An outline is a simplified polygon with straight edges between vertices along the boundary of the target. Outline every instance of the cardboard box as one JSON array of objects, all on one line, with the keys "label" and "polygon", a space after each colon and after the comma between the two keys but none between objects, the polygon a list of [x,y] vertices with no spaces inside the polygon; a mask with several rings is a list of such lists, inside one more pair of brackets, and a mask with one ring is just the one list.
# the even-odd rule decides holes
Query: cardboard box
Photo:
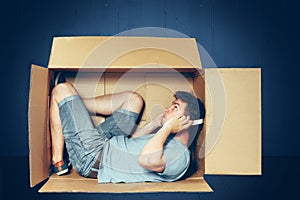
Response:
[{"label": "cardboard box", "polygon": [[[200,58],[195,39],[191,38],[123,37],[54,37],[48,68],[32,65],[31,74],[28,121],[29,125],[30,173],[30,182],[31,188],[47,178],[49,180],[41,187],[40,192],[109,192],[115,193],[138,192],[212,192],[211,188],[204,179],[205,174],[261,175],[261,68],[212,68],[202,69]],[[146,102],[145,113],[142,118],[142,124],[146,123],[164,107],[168,106],[173,98],[173,93],[177,90],[191,91],[204,101],[207,112],[204,127],[197,142],[194,158],[197,162],[197,171],[193,174],[182,180],[170,183],[163,182],[159,183],[107,184],[98,184],[97,180],[81,177],[74,170],[68,176],[57,176],[48,172],[51,158],[51,147],[48,116],[49,108],[48,103],[55,73],[59,71],[65,71],[68,81],[72,82],[82,96],[87,97],[118,92],[128,90],[136,91],[143,96]],[[105,119],[93,115],[94,124],[100,123]]]}]

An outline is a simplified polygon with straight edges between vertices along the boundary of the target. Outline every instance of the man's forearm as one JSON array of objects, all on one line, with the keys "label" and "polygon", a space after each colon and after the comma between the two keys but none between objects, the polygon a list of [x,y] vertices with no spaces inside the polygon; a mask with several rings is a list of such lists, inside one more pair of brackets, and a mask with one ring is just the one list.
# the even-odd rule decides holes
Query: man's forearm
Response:
[{"label": "man's forearm", "polygon": [[135,134],[132,134],[131,138],[134,138],[150,134],[151,133],[157,128],[159,127],[159,124],[157,122],[153,121],[150,122],[144,126],[138,129],[133,133]]},{"label": "man's forearm", "polygon": [[161,172],[164,170],[165,166],[166,163],[165,158],[163,155],[163,150],[164,144],[168,137],[170,133],[171,133],[169,128],[165,126],[164,126],[150,139],[141,152],[139,159],[139,164],[145,168],[146,168],[153,171]]},{"label": "man's forearm", "polygon": [[170,133],[169,128],[164,126],[152,137],[144,147],[141,153],[142,154],[150,154],[162,150],[165,142],[168,137]]}]

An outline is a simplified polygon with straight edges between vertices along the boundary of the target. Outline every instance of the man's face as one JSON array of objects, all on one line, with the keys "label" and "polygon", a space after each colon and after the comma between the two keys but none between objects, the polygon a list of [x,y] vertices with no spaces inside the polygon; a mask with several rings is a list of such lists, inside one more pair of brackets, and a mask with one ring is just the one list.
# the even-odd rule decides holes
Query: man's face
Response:
[{"label": "man's face", "polygon": [[172,102],[172,105],[167,108],[166,107],[164,112],[163,119],[163,124],[170,119],[175,116],[179,114],[184,115],[185,115],[185,111],[187,107],[187,103],[184,102],[179,99],[177,99]]}]

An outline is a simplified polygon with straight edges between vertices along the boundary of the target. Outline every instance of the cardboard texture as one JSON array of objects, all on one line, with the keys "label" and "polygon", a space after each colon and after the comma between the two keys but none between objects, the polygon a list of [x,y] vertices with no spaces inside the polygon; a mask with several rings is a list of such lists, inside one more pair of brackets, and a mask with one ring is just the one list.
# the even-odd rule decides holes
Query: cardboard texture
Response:
[{"label": "cardboard texture", "polygon": [[197,46],[194,38],[173,38],[143,37],[63,37],[59,38],[54,38],[48,68],[51,69],[95,69],[97,70],[106,69],[108,65],[111,70],[121,70],[119,69],[127,70],[135,68],[148,69],[159,68],[163,65],[177,69],[191,68],[191,66],[201,67]]},{"label": "cardboard texture", "polygon": [[29,159],[30,169],[30,183],[32,187],[48,177],[48,165],[49,163],[47,154],[48,152],[48,144],[47,140],[48,132],[48,122],[47,124],[48,116],[48,103],[49,81],[49,74],[47,69],[34,65],[33,64],[31,71],[31,76],[29,102],[28,124],[29,130],[29,143],[30,155]]},{"label": "cardboard texture", "polygon": [[123,183],[115,184],[98,184],[97,180],[89,179],[82,177],[76,173],[73,173],[67,176],[62,176],[52,175],[46,184],[41,188],[39,192],[77,192],[100,193],[125,193],[148,192],[174,192],[175,189],[178,192],[211,192],[212,190],[203,178],[196,179],[191,178],[188,180],[174,182],[168,183],[163,182],[151,183],[133,183],[127,184]]},{"label": "cardboard texture", "polygon": [[[32,65],[29,110],[30,180],[31,188],[48,177],[48,179],[39,192],[105,192],[120,193],[143,192],[211,192],[212,190],[203,177],[207,174],[261,174],[261,132],[260,69],[207,69],[203,72],[195,39],[189,38],[116,37],[54,37],[48,68]],[[148,122],[166,107],[170,105],[175,91],[182,90],[191,92],[204,101],[207,111],[204,127],[199,138],[197,138],[196,151],[192,152],[193,158],[197,163],[197,168],[195,172],[182,180],[170,183],[98,184],[97,180],[81,177],[73,169],[71,174],[61,177],[48,173],[51,155],[48,112],[48,101],[54,75],[58,71],[64,71],[68,82],[72,83],[84,99],[98,95],[109,94],[128,90],[137,92],[145,99],[146,105],[141,121],[141,126]],[[103,117],[93,115],[92,119],[96,125],[104,121]],[[223,121],[220,126],[219,121],[214,117],[223,111]],[[223,89],[224,98],[217,101],[220,87]]]},{"label": "cardboard texture", "polygon": [[[205,75],[206,85],[210,87],[206,89],[207,93],[218,90],[214,84],[219,82],[215,80],[221,78],[226,96],[225,102],[225,118],[223,122],[216,118],[215,115],[220,116],[219,111],[221,109],[216,109],[211,103],[211,99],[218,99],[220,95],[214,92],[205,95],[205,99],[207,112],[206,123],[206,141],[205,174],[241,174],[250,175],[261,174],[261,95],[260,90],[261,86],[260,77],[261,79],[260,69],[205,69]],[[218,129],[218,123],[222,124],[222,129]],[[220,135],[216,140],[215,135]]]}]

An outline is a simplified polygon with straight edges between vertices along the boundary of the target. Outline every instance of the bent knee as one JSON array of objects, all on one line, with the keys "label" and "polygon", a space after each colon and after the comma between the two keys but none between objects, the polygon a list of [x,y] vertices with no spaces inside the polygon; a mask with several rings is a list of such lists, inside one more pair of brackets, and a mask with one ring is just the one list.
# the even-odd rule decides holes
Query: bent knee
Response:
[{"label": "bent knee", "polygon": [[53,98],[58,102],[65,98],[69,96],[76,95],[78,94],[74,87],[69,83],[65,82],[66,83],[61,83],[55,86],[53,89],[51,94],[52,98]]},{"label": "bent knee", "polygon": [[139,105],[143,105],[144,104],[144,100],[142,96],[139,94],[135,92],[130,92],[130,101],[135,104]]}]

